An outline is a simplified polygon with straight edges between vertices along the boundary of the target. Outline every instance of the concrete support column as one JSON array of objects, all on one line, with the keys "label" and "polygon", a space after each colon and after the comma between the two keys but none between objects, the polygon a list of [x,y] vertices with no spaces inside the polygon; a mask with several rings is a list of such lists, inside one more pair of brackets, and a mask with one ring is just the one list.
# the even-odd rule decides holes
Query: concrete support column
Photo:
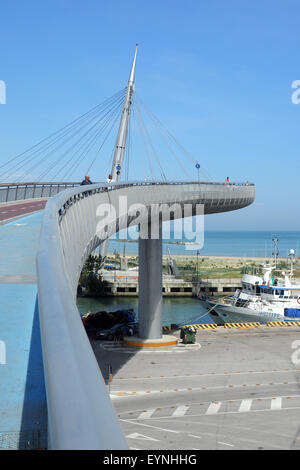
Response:
[{"label": "concrete support column", "polygon": [[162,229],[160,223],[159,230],[159,239],[151,239],[151,223],[148,224],[148,239],[139,238],[139,300],[138,309],[139,331],[139,337],[143,339],[157,339],[162,338]]}]

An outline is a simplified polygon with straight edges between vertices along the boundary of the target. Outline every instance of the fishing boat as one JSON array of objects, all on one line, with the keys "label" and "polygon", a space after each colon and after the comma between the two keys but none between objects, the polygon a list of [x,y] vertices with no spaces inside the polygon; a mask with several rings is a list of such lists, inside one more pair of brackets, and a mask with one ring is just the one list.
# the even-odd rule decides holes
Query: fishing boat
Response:
[{"label": "fishing boat", "polygon": [[280,277],[275,275],[275,271],[277,271],[277,258],[273,266],[265,266],[263,269],[264,273],[262,277],[248,274],[244,274],[242,280],[242,287],[236,291],[234,295],[230,297],[224,297],[217,299],[200,296],[198,297],[203,306],[214,321],[220,324],[235,322],[256,322],[265,323],[269,321],[279,320],[294,321],[300,321],[300,282],[294,280],[293,266],[295,259],[295,254],[294,250],[290,250],[289,256],[291,265],[289,271],[281,273]]}]

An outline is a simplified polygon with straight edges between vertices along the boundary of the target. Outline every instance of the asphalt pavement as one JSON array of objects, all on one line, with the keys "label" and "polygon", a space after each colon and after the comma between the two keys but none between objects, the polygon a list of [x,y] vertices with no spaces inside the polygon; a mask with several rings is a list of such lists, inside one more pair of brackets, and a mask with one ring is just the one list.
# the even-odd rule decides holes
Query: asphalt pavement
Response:
[{"label": "asphalt pavement", "polygon": [[222,326],[215,330],[202,330],[197,333],[197,344],[184,346],[180,344],[176,347],[141,350],[124,346],[120,343],[91,341],[104,377],[108,377],[108,364],[112,367],[113,379],[112,384],[106,383],[130,449],[198,450],[205,449],[240,449],[300,449],[300,353],[300,327],[262,327],[246,330],[225,330]]},{"label": "asphalt pavement", "polygon": [[43,210],[47,201],[44,199],[40,200],[32,200],[10,203],[0,205],[0,222],[13,219],[27,214],[31,214],[38,211]]}]

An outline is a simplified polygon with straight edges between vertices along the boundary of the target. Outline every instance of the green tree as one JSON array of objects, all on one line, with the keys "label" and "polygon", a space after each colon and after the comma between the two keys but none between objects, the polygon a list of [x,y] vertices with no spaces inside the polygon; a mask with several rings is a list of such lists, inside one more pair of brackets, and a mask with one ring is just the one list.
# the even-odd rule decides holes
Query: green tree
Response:
[{"label": "green tree", "polygon": [[101,256],[91,254],[87,259],[82,269],[79,282],[80,285],[86,288],[88,294],[91,295],[101,296],[105,293],[105,289],[108,284],[107,281],[103,281],[99,276],[98,272],[102,264],[102,260]]}]

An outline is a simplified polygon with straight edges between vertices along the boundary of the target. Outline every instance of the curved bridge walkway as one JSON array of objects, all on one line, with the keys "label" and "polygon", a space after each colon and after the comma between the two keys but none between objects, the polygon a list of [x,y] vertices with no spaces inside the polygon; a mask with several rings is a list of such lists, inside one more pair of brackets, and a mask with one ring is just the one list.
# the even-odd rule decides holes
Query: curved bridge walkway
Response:
[{"label": "curved bridge walkway", "polygon": [[[205,214],[229,211],[245,207],[254,201],[254,188],[253,184],[233,183],[227,185],[220,183],[180,182],[159,183],[133,182],[120,184],[100,184],[65,190],[48,200],[42,223],[37,261],[38,294],[44,369],[46,385],[48,413],[48,447],[55,449],[125,449],[127,446],[107,393],[104,381],[82,325],[76,305],[76,289],[82,267],[87,257],[105,238],[134,223],[134,217],[127,208],[139,202],[140,214],[139,223],[146,222],[150,208],[163,220],[180,216],[170,214],[170,206],[176,204],[183,208],[184,203],[191,206],[191,215],[196,215],[200,204]],[[105,220],[100,216],[99,208],[106,204],[114,208],[113,217]],[[127,203],[126,207],[119,204],[121,198],[126,198]],[[146,326],[147,333],[151,334],[151,325]],[[149,240],[150,245],[157,240]],[[53,195],[49,193],[41,197]],[[57,193],[62,189],[57,187]],[[32,192],[29,197],[33,198]]]}]

